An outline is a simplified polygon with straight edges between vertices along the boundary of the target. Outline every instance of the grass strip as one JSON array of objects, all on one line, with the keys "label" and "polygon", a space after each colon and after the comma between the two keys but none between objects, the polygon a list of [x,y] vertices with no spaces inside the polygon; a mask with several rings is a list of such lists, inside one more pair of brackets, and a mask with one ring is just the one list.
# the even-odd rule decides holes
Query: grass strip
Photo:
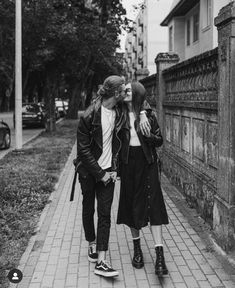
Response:
[{"label": "grass strip", "polygon": [[52,193],[66,162],[76,139],[77,121],[67,119],[57,124],[56,132],[51,133],[43,132],[35,139],[23,146],[21,150],[9,152],[3,159],[0,159],[0,287],[4,288],[10,286],[6,278],[6,270],[18,267],[19,261],[27,246],[30,238],[34,233],[38,220],[43,209],[48,202],[49,196]]}]

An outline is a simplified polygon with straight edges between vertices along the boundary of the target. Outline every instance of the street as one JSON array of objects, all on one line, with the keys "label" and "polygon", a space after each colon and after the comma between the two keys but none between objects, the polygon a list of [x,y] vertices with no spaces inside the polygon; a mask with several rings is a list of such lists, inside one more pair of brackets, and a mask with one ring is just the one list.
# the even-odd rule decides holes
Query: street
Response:
[{"label": "street", "polygon": [[[2,158],[11,150],[15,149],[15,145],[16,141],[15,136],[15,130],[13,124],[13,112],[6,112],[4,113],[0,113],[0,121],[2,120],[8,124],[10,128],[11,132],[11,145],[10,149],[4,150],[0,150],[0,158]],[[40,128],[36,128],[32,127],[34,128],[24,128],[22,134],[23,132],[23,144],[30,140],[32,138],[37,135],[42,131],[45,129]]]}]

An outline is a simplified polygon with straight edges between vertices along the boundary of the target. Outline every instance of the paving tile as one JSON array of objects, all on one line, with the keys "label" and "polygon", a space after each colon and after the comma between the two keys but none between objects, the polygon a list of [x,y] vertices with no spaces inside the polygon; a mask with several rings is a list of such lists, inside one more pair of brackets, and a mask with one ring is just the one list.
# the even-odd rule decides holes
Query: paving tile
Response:
[{"label": "paving tile", "polygon": [[61,280],[54,280],[53,287],[54,288],[64,288],[65,286],[65,280],[59,279]]},{"label": "paving tile", "polygon": [[[40,288],[41,284],[39,283],[30,283],[30,284],[29,288]],[[23,286],[27,284],[23,283],[19,283],[21,284],[17,286],[20,288],[21,288],[22,285],[22,288],[26,286]]]},{"label": "paving tile", "polygon": [[170,276],[172,279],[174,283],[179,283],[180,281],[180,283],[184,281],[181,274],[178,272],[170,272]]},{"label": "paving tile", "polygon": [[203,270],[193,270],[195,269],[191,270],[194,277],[197,281],[203,281],[207,280],[206,276],[205,275],[202,271]]},{"label": "paving tile", "polygon": [[42,281],[44,274],[43,272],[34,272],[31,282],[32,283],[38,282],[42,282]]},{"label": "paving tile", "polygon": [[44,275],[41,286],[42,288],[46,288],[53,287],[53,282],[54,278],[55,277],[51,276]]},{"label": "paving tile", "polygon": [[37,263],[35,267],[35,272],[44,272],[47,265],[47,262],[45,261],[41,261],[37,262]]},{"label": "paving tile", "polygon": [[185,275],[186,276],[192,276],[192,272],[189,268],[188,266],[184,265],[185,266],[180,266],[178,267],[180,272],[184,278]]},{"label": "paving tile", "polygon": [[44,273],[46,275],[54,275],[56,272],[56,267],[57,269],[56,265],[47,265],[47,266]]},{"label": "paving tile", "polygon": [[216,274],[212,275],[214,274],[210,275],[207,275],[207,277],[212,287],[216,287],[222,285],[222,283]]},{"label": "paving tile", "polygon": [[174,256],[173,258],[177,266],[184,265],[186,265],[186,263],[183,257],[181,256]]},{"label": "paving tile", "polygon": [[75,274],[67,274],[65,285],[68,286],[74,286],[76,287],[78,279],[78,277],[77,273]]},{"label": "paving tile", "polygon": [[199,287],[202,288],[211,288],[212,287],[210,283],[208,282],[210,281],[198,281]]},{"label": "paving tile", "polygon": [[184,280],[186,284],[189,288],[198,288],[200,287],[198,283],[195,279],[194,277],[190,276],[186,276],[185,275]]}]

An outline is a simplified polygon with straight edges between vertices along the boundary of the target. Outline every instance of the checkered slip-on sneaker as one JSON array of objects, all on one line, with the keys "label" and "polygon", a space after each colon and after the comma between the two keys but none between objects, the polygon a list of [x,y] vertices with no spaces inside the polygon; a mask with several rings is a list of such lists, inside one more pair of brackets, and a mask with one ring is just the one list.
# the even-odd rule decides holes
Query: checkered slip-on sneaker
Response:
[{"label": "checkered slip-on sneaker", "polygon": [[114,277],[119,275],[119,272],[113,269],[110,264],[105,261],[101,261],[100,263],[96,263],[95,269],[94,272],[97,276],[98,275],[106,277]]},{"label": "checkered slip-on sneaker", "polygon": [[94,263],[97,262],[98,258],[98,254],[96,250],[96,244],[93,244],[89,246],[88,251],[88,258],[89,262],[90,262]]}]

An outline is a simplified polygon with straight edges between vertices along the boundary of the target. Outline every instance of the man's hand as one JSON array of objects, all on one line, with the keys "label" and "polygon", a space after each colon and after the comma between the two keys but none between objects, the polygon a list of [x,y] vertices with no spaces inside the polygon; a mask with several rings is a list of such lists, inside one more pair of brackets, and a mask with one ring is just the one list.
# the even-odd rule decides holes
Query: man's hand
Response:
[{"label": "man's hand", "polygon": [[150,137],[150,131],[151,127],[149,123],[148,119],[146,115],[146,113],[140,113],[140,129],[142,134],[147,137]]},{"label": "man's hand", "polygon": [[109,172],[111,178],[113,182],[116,182],[117,178],[117,172],[113,171],[111,172]]},{"label": "man's hand", "polygon": [[106,186],[111,180],[111,179],[110,175],[107,171],[101,180]]}]

